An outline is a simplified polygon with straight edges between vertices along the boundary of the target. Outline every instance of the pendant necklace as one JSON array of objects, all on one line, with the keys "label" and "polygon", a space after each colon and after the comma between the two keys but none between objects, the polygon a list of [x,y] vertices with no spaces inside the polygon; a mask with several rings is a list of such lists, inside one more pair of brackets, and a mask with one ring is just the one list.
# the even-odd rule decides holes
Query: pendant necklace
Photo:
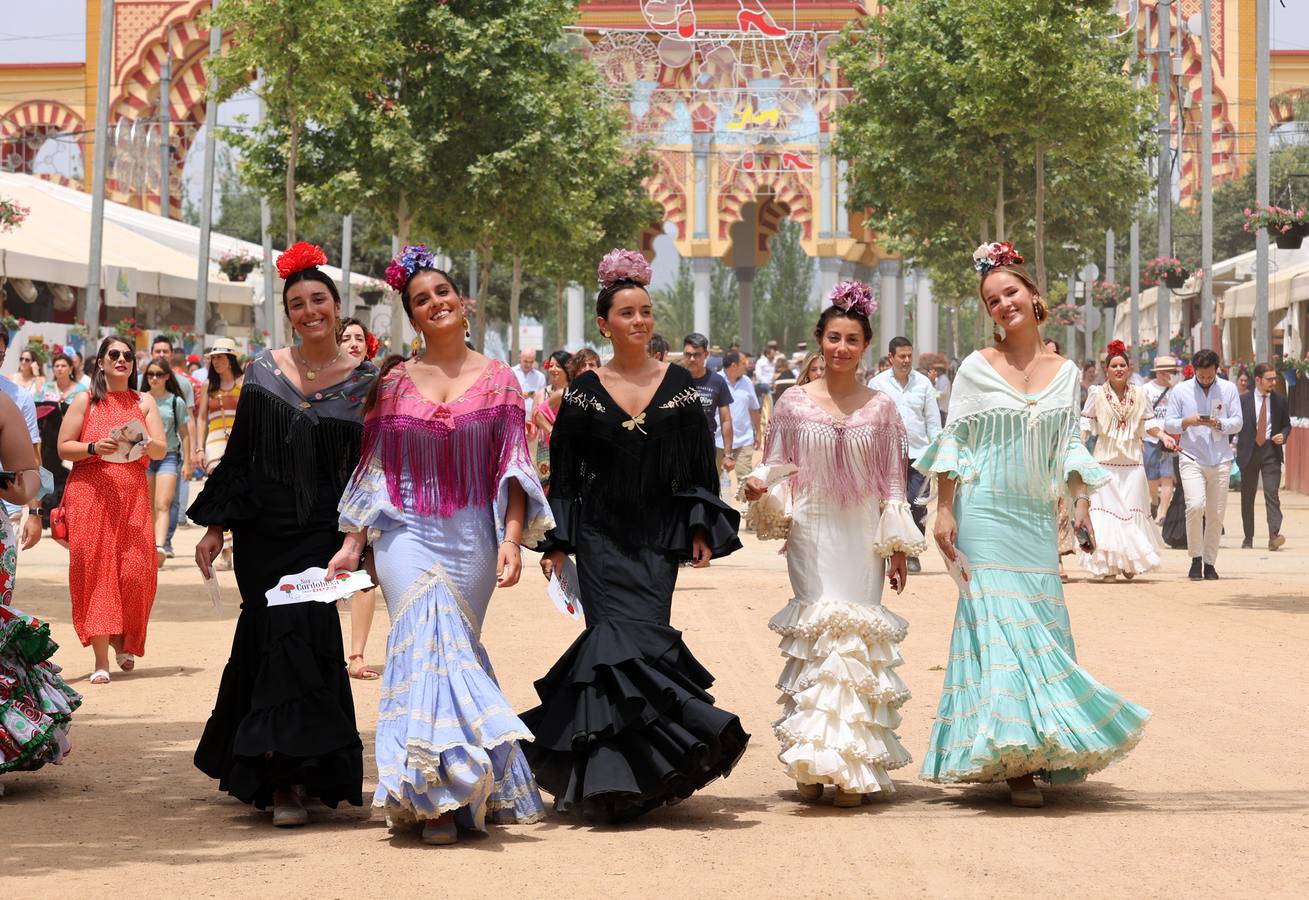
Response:
[{"label": "pendant necklace", "polygon": [[338,343],[336,353],[332,359],[316,368],[311,367],[307,359],[298,347],[293,348],[301,363],[305,367],[307,380],[312,381],[316,380],[318,373],[325,369],[330,367],[339,360],[342,350]]}]

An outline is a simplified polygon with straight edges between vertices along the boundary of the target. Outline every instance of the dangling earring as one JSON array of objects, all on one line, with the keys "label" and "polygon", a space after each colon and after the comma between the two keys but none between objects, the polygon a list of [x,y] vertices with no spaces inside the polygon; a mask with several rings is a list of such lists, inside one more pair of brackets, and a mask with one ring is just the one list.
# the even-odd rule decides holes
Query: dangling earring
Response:
[{"label": "dangling earring", "polygon": [[602,335],[605,339],[609,339],[612,337],[611,333],[606,331],[602,331],[601,333]]},{"label": "dangling earring", "polygon": [[468,318],[465,316],[462,321],[463,321],[463,327],[466,333],[470,333],[470,324]]},{"label": "dangling earring", "polygon": [[1034,315],[1038,323],[1043,323],[1047,316],[1047,309],[1042,299],[1038,296],[1034,301]]},{"label": "dangling earring", "polygon": [[415,357],[419,356],[422,349],[422,342],[421,335],[416,335],[411,343],[411,355]]},{"label": "dangling earring", "polygon": [[1004,337],[997,326],[993,325],[993,334],[992,334],[994,343],[999,344],[1004,340]]}]

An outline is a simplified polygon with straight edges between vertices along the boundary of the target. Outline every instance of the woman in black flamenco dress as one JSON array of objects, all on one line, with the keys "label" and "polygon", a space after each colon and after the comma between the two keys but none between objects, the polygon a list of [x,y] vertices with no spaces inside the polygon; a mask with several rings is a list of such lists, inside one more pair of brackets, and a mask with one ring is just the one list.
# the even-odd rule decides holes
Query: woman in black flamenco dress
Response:
[{"label": "woman in black flamenco dress", "polygon": [[210,529],[196,548],[197,565],[207,574],[222,545],[224,528],[232,531],[234,572],[243,603],[212,712],[195,753],[194,764],[235,798],[261,809],[272,806],[275,826],[305,825],[308,816],[302,800],[314,797],[333,809],[341,802],[362,806],[362,745],[356,726],[349,676],[341,657],[341,628],[335,604],[310,602],[269,607],[265,594],[284,577],[317,565],[326,568],[341,544],[337,504],[360,456],[363,402],[377,375],[376,367],[341,353],[335,336],[339,299],[334,282],[314,266],[295,271],[294,265],[327,259],[297,243],[278,260],[285,283],[284,305],[301,341],[297,347],[263,351],[248,365],[227,450],[187,515]]},{"label": "woman in black flamenco dress", "polygon": [[521,715],[536,739],[523,747],[540,787],[554,796],[556,810],[601,822],[622,822],[686,797],[731,770],[749,741],[736,715],[716,708],[707,692],[714,679],[685,646],[680,632],[669,625],[673,590],[682,562],[699,567],[740,548],[737,512],[717,497],[719,482],[709,425],[688,371],[647,358],[644,347],[655,327],[647,292],[648,266],[638,254],[615,250],[601,266],[602,291],[597,301],[600,329],[613,340],[615,356],[608,365],[575,378],[564,396],[551,438],[551,505],[557,525],[540,548],[547,578],[566,554],[575,554],[586,629],[536,686],[542,704]]}]

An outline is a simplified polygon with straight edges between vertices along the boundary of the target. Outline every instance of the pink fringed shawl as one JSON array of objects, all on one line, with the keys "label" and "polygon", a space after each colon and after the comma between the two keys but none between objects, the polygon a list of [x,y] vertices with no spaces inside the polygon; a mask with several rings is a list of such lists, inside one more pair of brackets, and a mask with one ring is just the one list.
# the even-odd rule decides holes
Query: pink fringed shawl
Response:
[{"label": "pink fringed shawl", "polygon": [[532,472],[525,435],[523,398],[518,384],[508,366],[492,360],[465,394],[447,403],[434,403],[424,398],[407,374],[405,362],[388,372],[380,387],[377,402],[365,419],[362,458],[356,481],[375,459],[384,473],[388,497],[397,509],[405,509],[404,479],[411,484],[412,513],[447,516],[462,508],[492,504],[505,475],[512,469]]},{"label": "pink fringed shawl", "polygon": [[815,403],[801,386],[786,390],[779,399],[769,423],[763,461],[765,467],[787,462],[799,468],[792,483],[794,492],[817,492],[839,506],[846,507],[873,499],[896,500],[903,498],[907,464],[905,431],[894,402],[880,392],[847,419],[838,420]]}]

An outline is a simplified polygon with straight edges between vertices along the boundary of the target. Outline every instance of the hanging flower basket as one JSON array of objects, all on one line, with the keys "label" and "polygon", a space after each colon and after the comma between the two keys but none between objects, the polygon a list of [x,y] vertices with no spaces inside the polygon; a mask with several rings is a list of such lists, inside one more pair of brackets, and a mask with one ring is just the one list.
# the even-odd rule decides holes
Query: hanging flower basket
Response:
[{"label": "hanging flower basket", "polygon": [[16,337],[18,330],[27,323],[25,319],[16,317],[7,312],[0,316],[0,328],[4,328],[7,334],[7,344],[12,345]]},{"label": "hanging flower basket", "polygon": [[1130,287],[1111,281],[1098,281],[1092,285],[1092,300],[1095,306],[1104,309],[1111,309],[1126,301],[1130,295]]},{"label": "hanging flower basket", "polygon": [[1280,249],[1298,249],[1305,237],[1309,235],[1309,211],[1303,206],[1293,209],[1267,205],[1262,208],[1245,208],[1243,211],[1245,218],[1243,229],[1248,232],[1262,229],[1267,231]]},{"label": "hanging flower basket", "polygon": [[49,364],[53,354],[50,348],[43,339],[35,337],[30,337],[24,350],[32,354],[33,358],[43,367]]},{"label": "hanging flower basket", "polygon": [[1051,307],[1048,321],[1054,325],[1077,326],[1082,322],[1083,316],[1082,310],[1077,306],[1065,303]]},{"label": "hanging flower basket", "polygon": [[1142,273],[1142,282],[1148,286],[1154,286],[1161,283],[1174,290],[1183,287],[1190,273],[1188,269],[1176,257],[1158,257],[1149,262]]},{"label": "hanging flower basket", "polygon": [[228,252],[218,259],[219,268],[231,282],[244,282],[257,265],[257,259],[244,251]]}]

